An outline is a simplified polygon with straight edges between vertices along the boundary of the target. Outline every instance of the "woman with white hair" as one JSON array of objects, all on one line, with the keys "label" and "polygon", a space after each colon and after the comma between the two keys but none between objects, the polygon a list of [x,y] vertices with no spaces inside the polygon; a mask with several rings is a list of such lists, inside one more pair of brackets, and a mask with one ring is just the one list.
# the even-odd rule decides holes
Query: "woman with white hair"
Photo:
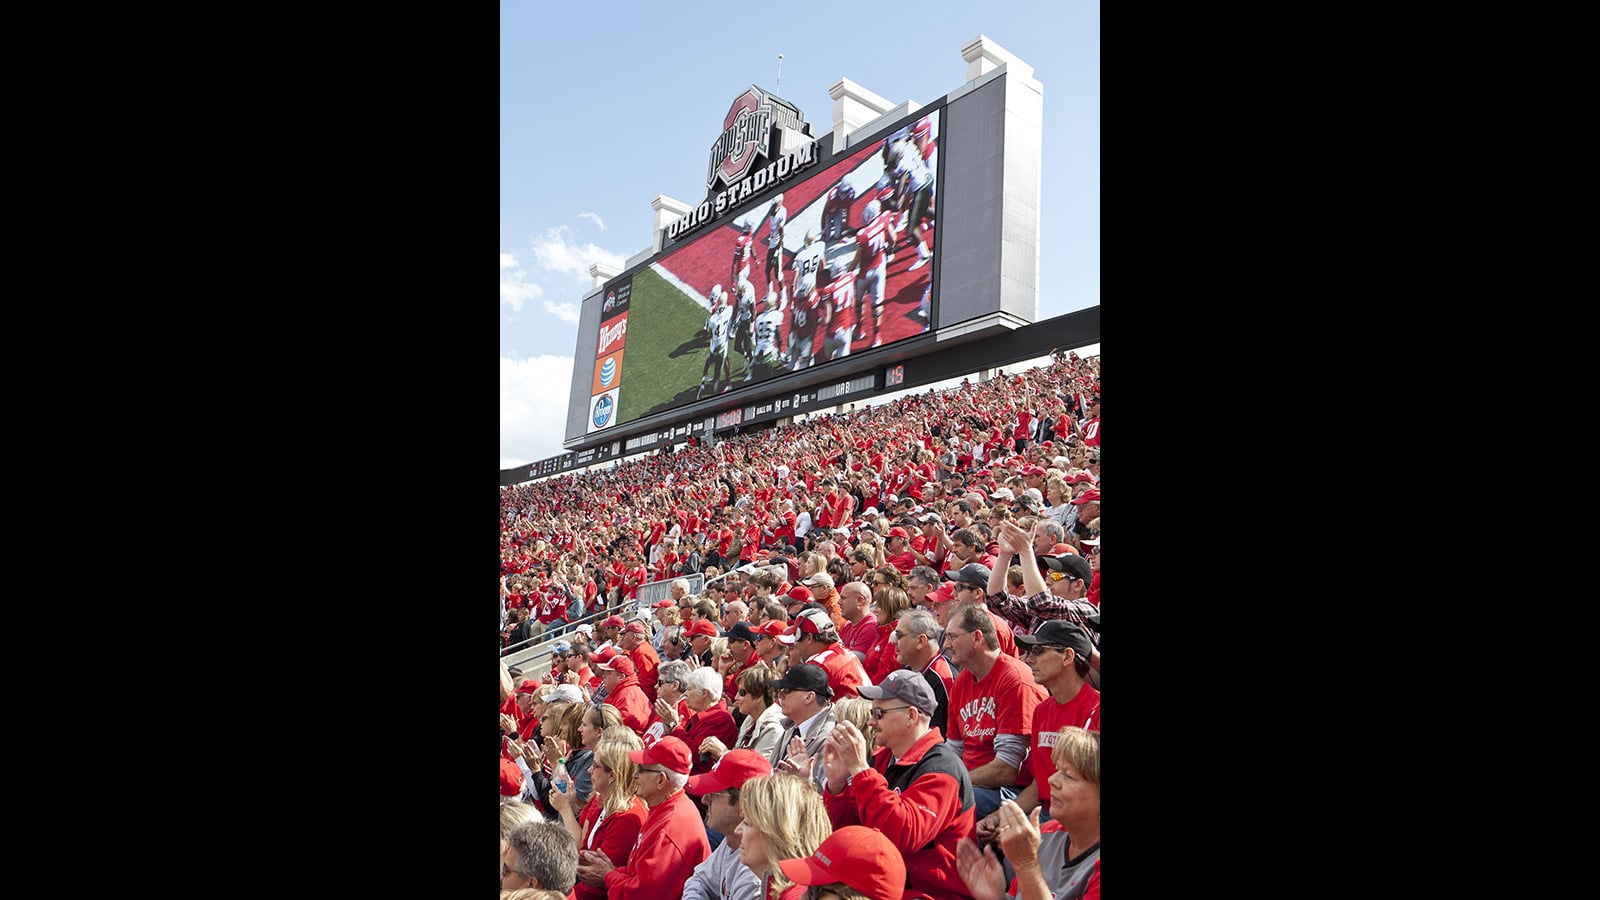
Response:
[{"label": "woman with white hair", "polygon": [[[702,667],[688,672],[682,680],[686,687],[685,700],[691,714],[669,733],[697,751],[707,738],[716,737],[726,745],[731,745],[737,741],[738,727],[722,696],[724,679],[714,668]],[[697,775],[710,770],[715,760],[709,753],[698,752],[690,774]]]}]

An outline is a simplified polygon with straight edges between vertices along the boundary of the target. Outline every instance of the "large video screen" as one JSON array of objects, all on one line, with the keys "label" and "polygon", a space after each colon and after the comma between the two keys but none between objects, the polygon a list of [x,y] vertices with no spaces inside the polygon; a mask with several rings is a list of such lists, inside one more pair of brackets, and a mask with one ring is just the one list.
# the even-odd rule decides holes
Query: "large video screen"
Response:
[{"label": "large video screen", "polygon": [[942,111],[935,109],[735,215],[724,216],[701,234],[608,288],[603,304],[587,428],[592,432],[926,333],[933,322],[933,284],[938,265],[937,145]]}]

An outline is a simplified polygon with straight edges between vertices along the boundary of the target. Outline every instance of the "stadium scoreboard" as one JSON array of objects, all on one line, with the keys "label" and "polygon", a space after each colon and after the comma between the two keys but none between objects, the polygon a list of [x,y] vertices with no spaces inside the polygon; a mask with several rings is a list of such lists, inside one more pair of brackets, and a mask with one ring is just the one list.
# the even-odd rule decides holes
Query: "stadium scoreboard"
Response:
[{"label": "stadium scoreboard", "polygon": [[794,104],[753,84],[738,94],[719,123],[707,129],[706,194],[692,203],[674,202],[683,215],[660,223],[654,252],[635,257],[582,301],[563,456],[502,472],[502,484],[554,474],[685,439],[755,425],[925,383],[924,373],[946,366],[929,355],[960,352],[960,344],[1029,325],[1037,319],[1038,229],[1043,89],[1028,66],[981,36],[961,48],[969,73],[962,86],[922,107],[909,100],[895,107],[844,79],[829,89],[835,101],[833,130],[819,136]]}]

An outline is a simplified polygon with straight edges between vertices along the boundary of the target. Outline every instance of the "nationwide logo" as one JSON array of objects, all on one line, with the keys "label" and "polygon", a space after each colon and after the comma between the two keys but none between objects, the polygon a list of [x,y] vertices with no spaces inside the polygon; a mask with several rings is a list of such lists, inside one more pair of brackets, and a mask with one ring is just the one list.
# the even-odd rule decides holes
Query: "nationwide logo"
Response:
[{"label": "nationwide logo", "polygon": [[615,408],[615,403],[611,395],[607,394],[600,397],[594,408],[593,421],[596,428],[601,428],[609,423]]},{"label": "nationwide logo", "polygon": [[623,314],[602,323],[599,333],[597,356],[603,356],[625,345],[628,313]]}]

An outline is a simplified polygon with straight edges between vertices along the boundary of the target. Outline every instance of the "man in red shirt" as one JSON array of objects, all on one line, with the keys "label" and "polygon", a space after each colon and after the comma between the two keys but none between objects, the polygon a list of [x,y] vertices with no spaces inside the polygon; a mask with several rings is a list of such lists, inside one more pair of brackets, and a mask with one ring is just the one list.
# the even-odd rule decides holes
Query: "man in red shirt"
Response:
[{"label": "man in red shirt", "polygon": [[738,690],[736,679],[746,671],[764,664],[761,656],[755,652],[755,646],[760,635],[753,631],[749,623],[740,621],[726,631],[728,653],[736,663],[725,679],[723,697],[728,698],[736,698]]},{"label": "man in red shirt", "polygon": [[[1026,663],[1035,681],[1049,692],[1049,698],[1039,703],[1034,710],[1029,762],[1034,774],[1034,782],[1019,792],[1016,802],[1026,814],[1039,806],[1042,819],[1049,819],[1050,790],[1049,780],[1056,770],[1052,755],[1061,728],[1071,726],[1098,730],[1100,695],[1087,681],[1090,655],[1093,650],[1088,634],[1076,623],[1053,619],[1043,624],[1035,634],[1017,638],[1026,648]],[[979,843],[993,839],[999,815],[992,814],[978,824]]]},{"label": "man in red shirt", "polygon": [[[946,575],[948,591],[942,590],[928,596],[942,627],[947,627],[949,616],[955,604],[966,603],[984,604],[986,586],[993,577],[991,570],[979,564],[970,563]],[[1013,627],[999,614],[987,608],[1003,654],[1020,659]],[[1006,575],[1002,572],[999,579],[1003,582]]]},{"label": "man in red shirt", "polygon": [[1100,399],[1097,395],[1091,401],[1089,407],[1089,418],[1078,431],[1084,444],[1091,447],[1100,447]]},{"label": "man in red shirt", "polygon": [[607,691],[604,702],[617,708],[621,716],[623,724],[636,733],[642,735],[651,718],[653,702],[647,698],[636,676],[636,671],[631,659],[624,653],[618,653],[599,666],[603,684]]},{"label": "man in red shirt", "polygon": [[684,793],[693,757],[688,747],[678,739],[667,735],[644,749],[629,752],[630,759],[639,765],[637,776],[638,795],[651,807],[626,867],[616,869],[604,852],[581,850],[577,878],[587,881],[597,875],[603,882],[608,897],[617,900],[656,900],[683,895],[684,887],[695,868],[711,854],[705,827],[691,799]]},{"label": "man in red shirt", "polygon": [[801,660],[821,667],[826,673],[834,701],[858,695],[857,689],[864,684],[870,683],[861,660],[843,648],[831,618],[824,612],[815,608],[801,611],[789,632],[779,636],[780,642],[797,648]]},{"label": "man in red shirt", "polygon": [[642,622],[635,621],[627,624],[624,628],[619,639],[619,645],[633,662],[639,684],[649,701],[652,709],[657,698],[656,686],[661,660],[651,643],[645,639],[645,628]]},{"label": "man in red shirt", "polygon": [[896,526],[889,530],[885,561],[903,574],[909,574],[918,563],[915,555],[911,552],[909,534],[904,527]]},{"label": "man in red shirt", "polygon": [[838,631],[841,644],[860,660],[865,661],[866,651],[870,650],[876,639],[876,621],[866,613],[871,601],[871,595],[867,585],[859,581],[851,581],[839,588],[840,611],[848,623]]},{"label": "man in red shirt", "polygon": [[980,820],[994,812],[1003,800],[1016,798],[1018,791],[1032,781],[1032,771],[1024,766],[1033,725],[1033,710],[1048,694],[1033,681],[1031,670],[1018,659],[1002,653],[990,614],[981,602],[961,604],[951,612],[944,642],[951,661],[963,670],[955,681],[950,701],[950,745],[960,750],[974,786]]}]

